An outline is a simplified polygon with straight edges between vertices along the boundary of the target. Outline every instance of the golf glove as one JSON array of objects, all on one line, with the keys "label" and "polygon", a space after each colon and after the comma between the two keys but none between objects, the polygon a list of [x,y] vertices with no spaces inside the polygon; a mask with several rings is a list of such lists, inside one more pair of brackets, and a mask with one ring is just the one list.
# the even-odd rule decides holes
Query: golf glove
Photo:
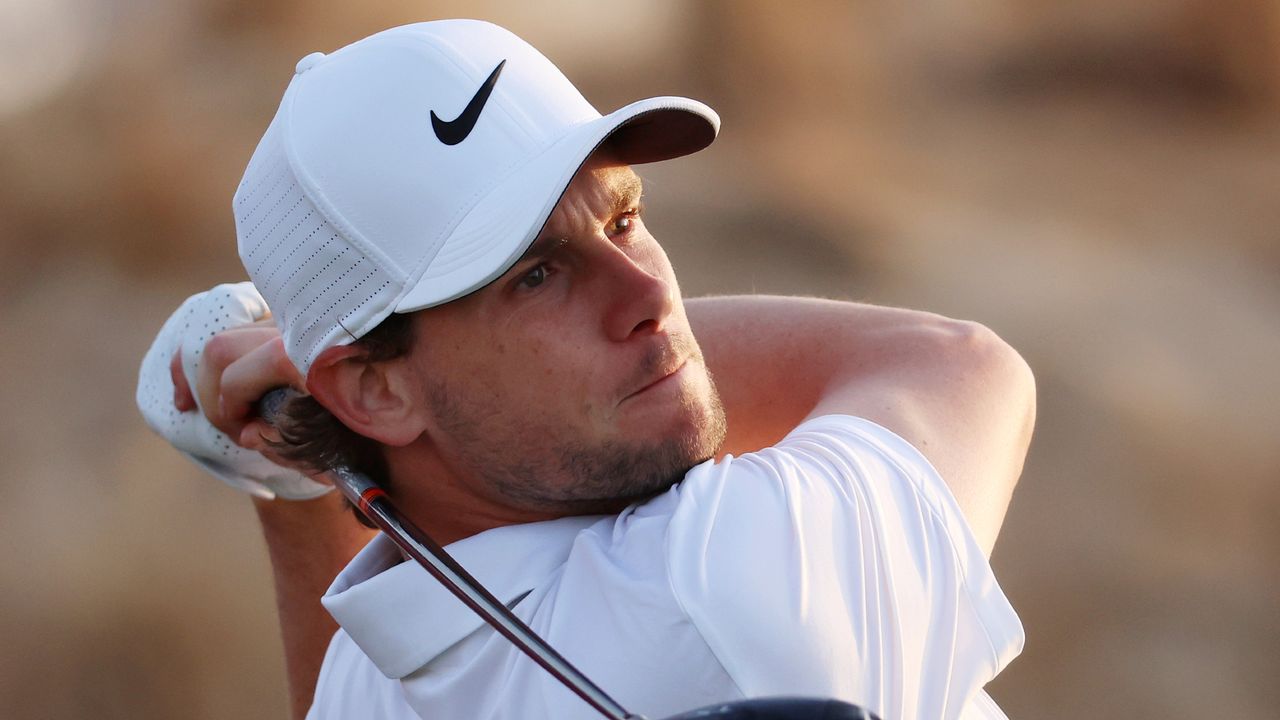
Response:
[{"label": "golf glove", "polygon": [[258,452],[242,448],[211,424],[201,411],[179,412],[173,403],[174,388],[169,368],[174,352],[181,348],[184,374],[192,383],[198,376],[204,345],[209,339],[222,330],[252,323],[268,316],[267,304],[251,282],[223,284],[188,298],[165,323],[143,360],[140,370],[136,400],[143,417],[151,428],[201,468],[231,486],[259,497],[298,500],[314,498],[332,490],[331,486],[317,482],[299,472],[276,465]]}]

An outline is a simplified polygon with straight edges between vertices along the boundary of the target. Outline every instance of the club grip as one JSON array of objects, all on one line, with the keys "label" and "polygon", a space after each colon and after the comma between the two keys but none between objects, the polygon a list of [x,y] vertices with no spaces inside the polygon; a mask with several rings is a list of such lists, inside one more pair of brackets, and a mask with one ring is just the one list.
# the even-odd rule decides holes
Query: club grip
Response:
[{"label": "club grip", "polygon": [[300,395],[299,391],[293,388],[285,386],[272,389],[259,399],[256,406],[257,413],[267,424],[275,426],[277,421],[284,406],[289,400]]}]

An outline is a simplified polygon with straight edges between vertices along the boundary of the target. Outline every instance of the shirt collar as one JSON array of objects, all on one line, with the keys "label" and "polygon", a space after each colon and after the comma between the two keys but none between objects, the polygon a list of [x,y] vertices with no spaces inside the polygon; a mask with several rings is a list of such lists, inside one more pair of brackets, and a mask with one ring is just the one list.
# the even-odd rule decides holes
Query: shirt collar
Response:
[{"label": "shirt collar", "polygon": [[[323,606],[386,677],[399,679],[409,675],[485,623],[414,561],[404,561],[397,546],[381,532],[341,571],[322,599]],[[576,516],[535,523],[495,528],[447,545],[446,550],[502,603],[509,606],[534,588],[566,561],[576,536],[582,530],[601,520],[601,516]]]}]

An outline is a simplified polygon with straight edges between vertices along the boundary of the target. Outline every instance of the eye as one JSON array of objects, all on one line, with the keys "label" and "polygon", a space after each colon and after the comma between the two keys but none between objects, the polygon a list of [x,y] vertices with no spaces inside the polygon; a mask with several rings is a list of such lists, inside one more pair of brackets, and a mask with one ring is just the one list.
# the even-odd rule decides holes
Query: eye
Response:
[{"label": "eye", "polygon": [[518,287],[531,289],[539,286],[544,283],[550,273],[548,266],[544,263],[538,265],[533,268],[520,279],[518,283]]},{"label": "eye", "polygon": [[639,217],[640,213],[639,209],[631,209],[616,218],[611,225],[611,235],[623,235],[631,231],[634,227]]}]

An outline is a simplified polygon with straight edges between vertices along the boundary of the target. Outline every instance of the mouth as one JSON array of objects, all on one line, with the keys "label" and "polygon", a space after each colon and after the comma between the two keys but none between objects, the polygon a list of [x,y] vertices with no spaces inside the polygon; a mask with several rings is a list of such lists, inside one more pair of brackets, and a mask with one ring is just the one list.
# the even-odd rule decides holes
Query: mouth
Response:
[{"label": "mouth", "polygon": [[688,358],[686,357],[680,361],[677,365],[664,372],[642,387],[623,398],[623,402],[630,400],[649,392],[660,389],[672,383],[681,372],[688,365]]}]

